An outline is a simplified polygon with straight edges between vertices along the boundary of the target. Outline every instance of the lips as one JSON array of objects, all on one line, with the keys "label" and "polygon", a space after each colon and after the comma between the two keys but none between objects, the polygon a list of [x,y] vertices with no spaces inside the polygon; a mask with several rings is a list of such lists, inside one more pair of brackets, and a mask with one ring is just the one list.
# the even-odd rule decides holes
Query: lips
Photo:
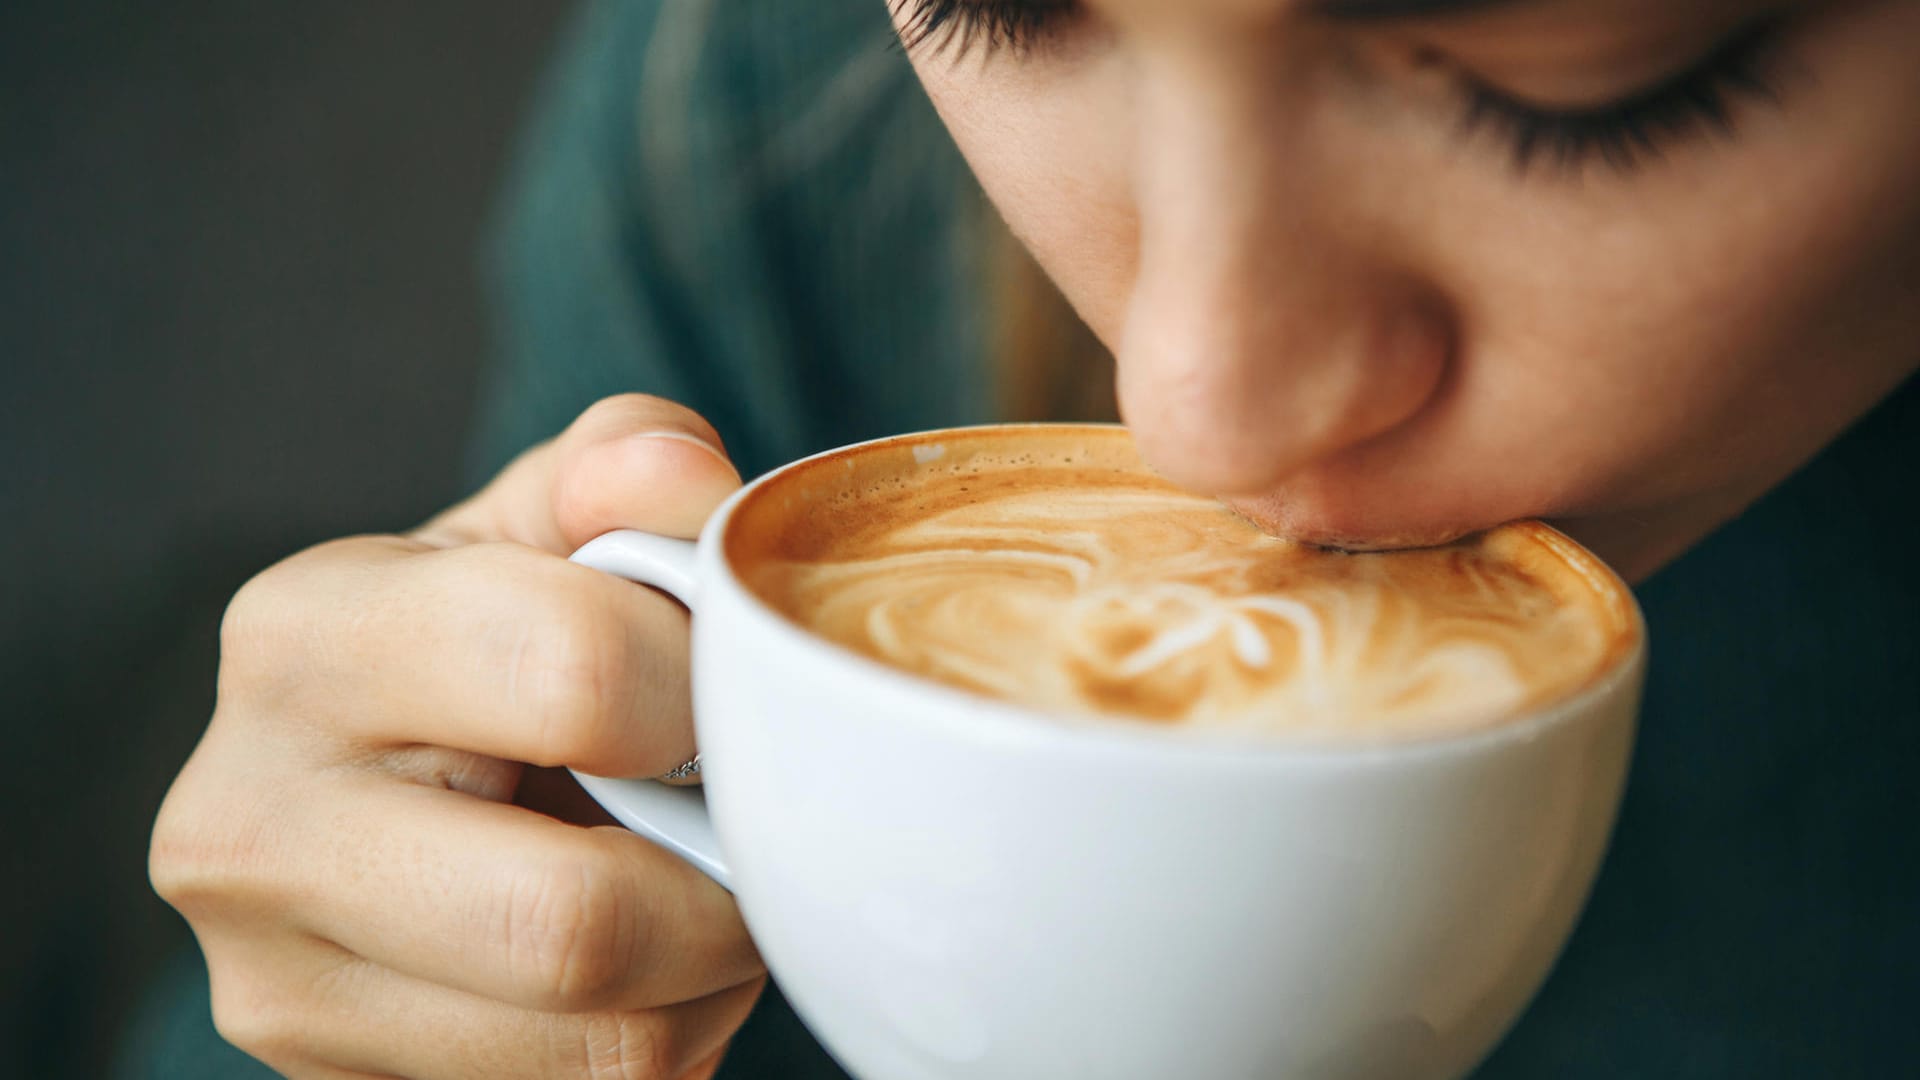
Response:
[{"label": "lips", "polygon": [[1232,498],[1221,500],[1230,510],[1264,533],[1320,548],[1348,552],[1379,552],[1444,546],[1494,526],[1497,522],[1413,528],[1359,529],[1349,523],[1341,525],[1329,524],[1324,514],[1283,497],[1264,496],[1251,498]]}]

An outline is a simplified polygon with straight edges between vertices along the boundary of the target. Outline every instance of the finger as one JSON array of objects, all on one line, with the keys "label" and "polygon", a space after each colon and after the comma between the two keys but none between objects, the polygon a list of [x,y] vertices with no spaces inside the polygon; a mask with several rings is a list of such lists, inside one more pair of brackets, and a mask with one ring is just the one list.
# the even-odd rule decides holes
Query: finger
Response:
[{"label": "finger", "polygon": [[302,859],[288,861],[298,909],[288,913],[310,932],[402,974],[527,1008],[553,1012],[627,1010],[694,1000],[765,973],[732,896],[679,858],[622,828],[574,828],[523,809],[451,792],[371,778],[353,784],[332,809],[300,823]]},{"label": "finger", "polygon": [[[653,1009],[564,1014],[530,1010],[401,974],[354,956],[332,943],[309,939],[295,956],[282,953],[272,973],[272,990],[235,1004],[231,990],[215,996],[215,1020],[242,1037],[240,1046],[292,1076],[404,1076],[414,1080],[563,1077],[680,1077],[718,1055],[749,1014],[765,984],[764,975],[691,1001]],[[244,958],[210,951],[210,969],[232,973]]]},{"label": "finger", "polygon": [[676,1080],[721,1051],[749,1014],[765,983],[763,978],[693,1001],[653,1010],[572,1015],[521,1010],[392,976],[363,975],[362,984],[395,983],[392,993],[409,995],[406,1007],[382,1012],[350,1004],[346,1022],[331,1028],[325,1047],[331,1057],[370,1071],[380,1069],[425,1080],[621,1077]]},{"label": "finger", "polygon": [[647,395],[627,394],[604,399],[587,410],[561,435],[524,453],[479,493],[428,522],[414,535],[437,546],[498,540],[520,542],[553,553],[568,554],[591,538],[616,528],[632,528],[686,538],[695,537],[708,515],[741,481],[725,454],[717,432],[699,415],[675,403]]},{"label": "finger", "polygon": [[229,610],[223,696],[262,693],[259,682],[273,682],[273,712],[303,717],[315,728],[347,736],[359,751],[429,744],[545,766],[567,766],[612,776],[655,776],[687,760],[693,749],[687,612],[661,594],[518,544],[490,543],[440,550],[393,538],[365,537],[325,544],[284,563],[268,596],[243,593]]},{"label": "finger", "polygon": [[686,1073],[680,1080],[710,1080],[717,1073],[729,1047],[728,1042],[723,1042],[709,1057],[701,1061]]},{"label": "finger", "polygon": [[344,951],[329,943],[277,933],[241,934],[195,930],[208,966],[212,1026],[223,1040],[290,1080],[395,1080],[392,1072],[352,1069],[335,1060],[319,1045],[313,1005],[315,991],[340,969]]}]

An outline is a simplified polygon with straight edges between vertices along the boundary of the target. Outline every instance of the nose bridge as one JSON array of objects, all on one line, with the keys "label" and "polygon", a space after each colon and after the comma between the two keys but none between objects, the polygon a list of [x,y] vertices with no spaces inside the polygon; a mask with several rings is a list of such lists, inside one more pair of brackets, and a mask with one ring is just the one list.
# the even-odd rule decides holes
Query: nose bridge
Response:
[{"label": "nose bridge", "polygon": [[1153,211],[1142,226],[1155,232],[1142,240],[1163,240],[1180,246],[1206,242],[1213,253],[1224,255],[1247,251],[1253,237],[1285,222],[1275,210],[1296,199],[1305,179],[1297,160],[1290,169],[1283,165],[1300,126],[1299,93],[1290,85],[1284,61],[1268,49],[1216,39],[1214,49],[1197,42],[1178,42],[1144,57],[1139,65],[1138,137],[1134,165],[1134,186],[1143,211]]},{"label": "nose bridge", "polygon": [[1226,495],[1260,490],[1306,463],[1382,431],[1415,410],[1438,379],[1431,305],[1418,302],[1418,290],[1364,234],[1365,208],[1349,205],[1313,123],[1310,76],[1286,71],[1286,58],[1253,42],[1239,42],[1201,54],[1172,49],[1139,65],[1134,191],[1140,220],[1139,261],[1119,347],[1121,407],[1150,461],[1177,482]]}]

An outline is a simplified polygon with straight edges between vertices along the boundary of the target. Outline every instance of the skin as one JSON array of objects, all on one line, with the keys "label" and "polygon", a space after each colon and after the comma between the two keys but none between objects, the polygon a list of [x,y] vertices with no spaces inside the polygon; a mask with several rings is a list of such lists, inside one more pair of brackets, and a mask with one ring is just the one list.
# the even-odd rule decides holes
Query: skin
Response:
[{"label": "skin", "polygon": [[1432,19],[1336,20],[1294,0],[1085,0],[1076,16],[1027,49],[963,50],[928,39],[910,51],[924,85],[998,209],[1116,358],[1120,408],[1149,461],[1178,484],[1224,497],[1268,530],[1338,547],[1428,544],[1519,517],[1554,519],[1634,580],[1646,576],[1783,479],[1920,366],[1920,64],[1920,3],[1795,4],[1770,62],[1779,103],[1737,102],[1735,133],[1673,139],[1635,167],[1515,168],[1510,146],[1489,129],[1462,136],[1459,78],[1470,75],[1530,104],[1564,108],[1604,104],[1690,65],[1733,29],[1778,4],[1644,0],[1521,0]]},{"label": "skin", "polygon": [[[1776,483],[1915,370],[1920,326],[1920,3],[1886,1],[1796,6],[1780,45],[1780,105],[1741,104],[1734,137],[1673,139],[1637,167],[1517,168],[1493,132],[1457,132],[1462,72],[1540,106],[1601,104],[1688,65],[1757,6],[1623,0],[1518,0],[1447,18],[1339,21],[1290,0],[1091,0],[1045,48],[961,54],[923,45],[912,54],[929,92],[1003,214],[1117,357],[1121,408],[1150,460],[1175,481],[1222,496],[1271,530],[1346,546],[1418,545],[1521,516],[1555,518],[1633,578],[1646,575]],[[263,571],[234,598],[223,626],[218,708],[157,816],[149,864],[155,889],[187,918],[208,958],[215,1025],[232,1042],[292,1077],[710,1077],[764,984],[764,970],[729,895],[680,861],[606,821],[559,768],[654,776],[691,756],[684,611],[662,596],[564,561],[587,538],[623,526],[688,537],[739,481],[709,424],[673,403],[632,395],[605,400],[471,498],[407,535],[342,538]]]},{"label": "skin", "polygon": [[692,755],[685,612],[663,596],[564,560],[580,543],[612,528],[635,527],[688,538],[739,481],[710,425],[673,403],[631,394],[598,403],[557,439],[528,451],[480,493],[406,536],[352,537],[317,546],[262,572],[234,597],[223,624],[217,708],[205,736],[166,797],[153,830],[149,870],[156,890],[189,920],[209,964],[214,1024],[225,1038],[288,1076],[707,1078],[764,985],[764,969],[729,894],[678,859],[610,822],[557,766],[610,775],[659,775]]}]

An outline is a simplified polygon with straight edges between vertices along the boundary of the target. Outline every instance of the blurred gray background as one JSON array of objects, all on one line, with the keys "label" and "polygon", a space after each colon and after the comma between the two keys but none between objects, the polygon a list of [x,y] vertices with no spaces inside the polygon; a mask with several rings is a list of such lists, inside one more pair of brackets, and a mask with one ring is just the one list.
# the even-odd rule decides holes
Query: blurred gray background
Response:
[{"label": "blurred gray background", "polygon": [[212,709],[217,624],[227,596],[253,571],[329,535],[406,527],[457,495],[475,366],[488,344],[477,280],[477,242],[515,129],[565,5],[558,0],[430,0],[293,5],[201,0],[166,5],[108,0],[0,0],[0,520],[0,723],[10,763],[0,793],[0,1077],[87,1077],[103,1073],[114,1035],[146,976],[187,937],[184,925],[148,891],[143,860],[151,814]]}]

